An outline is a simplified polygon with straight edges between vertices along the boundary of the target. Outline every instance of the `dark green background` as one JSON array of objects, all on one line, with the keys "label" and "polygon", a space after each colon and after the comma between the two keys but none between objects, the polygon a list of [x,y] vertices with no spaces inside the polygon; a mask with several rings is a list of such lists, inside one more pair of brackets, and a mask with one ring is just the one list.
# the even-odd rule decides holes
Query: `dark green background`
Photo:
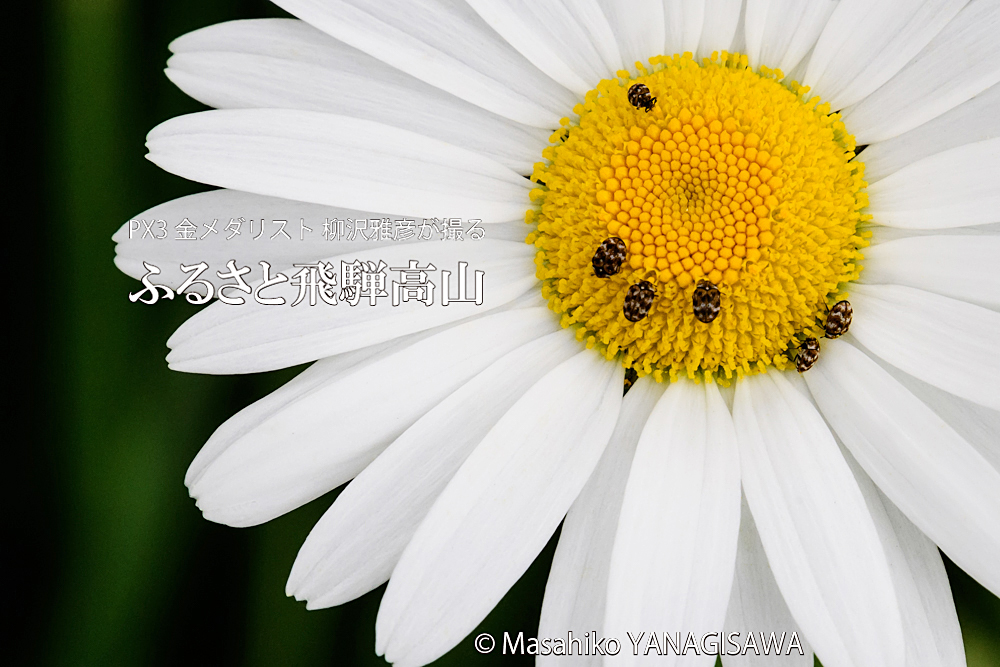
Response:
[{"label": "dark green background", "polygon": [[[18,4],[6,21],[8,93],[3,101],[14,117],[6,123],[4,155],[14,177],[6,186],[12,202],[5,246],[20,284],[8,282],[6,302],[19,309],[5,324],[9,332],[6,412],[16,425],[6,433],[7,471],[13,479],[6,517],[11,528],[5,540],[12,594],[7,601],[13,665],[316,665],[385,664],[374,655],[374,621],[382,588],[344,607],[314,612],[284,596],[284,582],[300,543],[337,492],[259,528],[233,529],[203,521],[181,482],[188,463],[215,427],[238,409],[271,391],[295,372],[219,378],[169,372],[164,361],[166,338],[194,309],[180,300],[147,308],[126,300],[135,283],[114,269],[111,234],[127,219],[155,204],[205,188],[164,173],[143,158],[145,132],[166,119],[202,108],[173,87],[163,74],[169,40],[191,30],[223,20],[282,15],[263,0],[66,0]],[[949,564],[971,667],[1000,666],[1000,601]],[[554,542],[482,626],[484,630],[534,632]],[[439,664],[530,664],[530,660],[476,655],[466,640]]]}]

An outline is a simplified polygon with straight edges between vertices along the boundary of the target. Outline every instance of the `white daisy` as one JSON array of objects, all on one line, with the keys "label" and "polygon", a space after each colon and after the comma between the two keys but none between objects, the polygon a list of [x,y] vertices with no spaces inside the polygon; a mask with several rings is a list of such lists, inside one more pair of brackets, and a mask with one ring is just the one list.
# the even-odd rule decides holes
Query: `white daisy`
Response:
[{"label": "white daisy", "polygon": [[[208,519],[238,527],[264,523],[353,479],[309,535],[293,567],[286,590],[313,608],[341,604],[389,581],[377,620],[377,652],[398,665],[422,665],[442,655],[471,632],[527,568],[565,517],[545,596],[539,637],[597,632],[625,643],[619,660],[634,659],[625,632],[799,631],[807,650],[787,660],[811,666],[813,649],[826,666],[965,664],[960,631],[938,547],[989,590],[1000,594],[1000,377],[997,209],[1000,204],[1000,5],[994,0],[729,0],[388,2],[279,0],[298,20],[238,21],[198,30],[173,42],[167,75],[187,93],[218,110],[172,119],[149,133],[150,159],[170,172],[223,189],[166,203],[137,217],[172,221],[454,215],[489,222],[486,240],[473,243],[369,244],[304,241],[261,253],[248,237],[226,242],[222,234],[193,245],[116,235],[121,270],[139,278],[143,260],[163,267],[165,282],[180,285],[179,262],[269,262],[277,270],[327,257],[455,266],[460,259],[487,273],[486,305],[307,308],[213,304],[184,324],[169,341],[171,368],[200,373],[250,373],[315,362],[292,382],[223,423],[193,462],[185,481]],[[849,333],[838,340],[821,338],[828,308],[846,297],[855,311]],[[625,367],[641,376],[622,400]],[[819,338],[819,359],[811,366],[806,338]],[[726,665],[755,664],[753,657],[725,657]],[[695,315],[695,289],[710,305]]]}]

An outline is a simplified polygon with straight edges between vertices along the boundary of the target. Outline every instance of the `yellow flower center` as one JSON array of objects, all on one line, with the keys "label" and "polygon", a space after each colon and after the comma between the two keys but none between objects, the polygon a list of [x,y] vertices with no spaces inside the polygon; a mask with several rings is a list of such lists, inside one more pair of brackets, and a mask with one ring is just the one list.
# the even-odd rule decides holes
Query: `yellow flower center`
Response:
[{"label": "yellow flower center", "polygon": [[[859,248],[867,245],[857,225],[870,217],[860,213],[867,204],[862,164],[853,159],[855,142],[838,117],[796,83],[783,84],[781,71],[749,69],[746,56],[722,53],[697,64],[689,55],[653,58],[636,79],[621,71],[617,80],[604,80],[574,109],[579,121],[564,119],[533,173],[532,207],[525,218],[538,226],[526,239],[537,247],[537,273],[551,308],[562,315],[563,326],[576,328],[578,337],[641,374],[660,379],[709,374],[721,380],[789,365],[788,352],[808,336],[820,336],[828,307],[858,274]],[[719,291],[718,315],[708,323],[695,315],[694,292],[706,281]],[[617,273],[597,270],[595,257],[610,245],[624,251]],[[628,96],[641,83],[656,100],[649,111]],[[646,296],[637,316],[636,295]]]}]

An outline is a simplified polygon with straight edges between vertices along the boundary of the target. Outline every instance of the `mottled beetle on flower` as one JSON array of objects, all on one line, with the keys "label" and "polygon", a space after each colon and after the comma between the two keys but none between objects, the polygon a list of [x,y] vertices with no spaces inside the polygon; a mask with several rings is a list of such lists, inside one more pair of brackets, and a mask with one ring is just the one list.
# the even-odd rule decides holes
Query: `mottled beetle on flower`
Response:
[{"label": "mottled beetle on flower", "polygon": [[837,338],[847,332],[852,322],[853,310],[848,300],[843,300],[836,303],[828,312],[825,324],[825,334],[827,338]]},{"label": "mottled beetle on flower", "polygon": [[609,237],[602,242],[593,256],[592,263],[595,275],[600,278],[606,278],[618,273],[627,256],[627,247],[624,241],[618,237]]},{"label": "mottled beetle on flower", "polygon": [[702,280],[698,284],[693,294],[692,299],[694,315],[700,322],[708,324],[715,320],[719,314],[721,309],[721,296],[717,287],[710,282]]},{"label": "mottled beetle on flower", "polygon": [[656,295],[655,291],[651,283],[647,281],[642,281],[630,287],[624,300],[623,311],[625,318],[632,322],[638,322],[647,316],[654,300]]},{"label": "mottled beetle on flower", "polygon": [[819,344],[816,338],[811,337],[805,339],[800,346],[800,351],[796,358],[796,369],[800,374],[810,369],[817,361],[819,354]]},{"label": "mottled beetle on flower", "polygon": [[628,99],[631,105],[637,108],[643,108],[647,113],[651,111],[656,104],[657,98],[652,96],[648,87],[640,82],[631,86],[628,90]]}]

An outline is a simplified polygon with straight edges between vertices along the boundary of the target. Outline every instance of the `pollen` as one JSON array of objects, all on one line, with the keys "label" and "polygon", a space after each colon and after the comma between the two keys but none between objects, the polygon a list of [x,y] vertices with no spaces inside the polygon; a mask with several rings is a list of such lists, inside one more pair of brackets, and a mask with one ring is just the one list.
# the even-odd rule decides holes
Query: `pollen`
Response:
[{"label": "pollen", "polygon": [[[867,220],[862,164],[855,158],[855,143],[838,116],[797,83],[783,83],[781,71],[749,68],[746,56],[724,53],[696,62],[689,54],[652,57],[636,78],[623,71],[618,79],[602,81],[574,110],[577,120],[564,119],[533,171],[532,206],[525,219],[535,227],[526,240],[537,248],[536,263],[544,297],[566,327],[576,328],[578,338],[641,375],[651,374],[658,380],[710,375],[720,380],[792,365],[789,354],[806,338],[821,336],[827,310],[859,272],[860,249],[867,244],[858,224]],[[698,284],[707,280],[720,291],[721,312],[710,324],[696,319],[691,299]],[[623,305],[631,286],[646,281],[657,294],[646,317],[634,323],[624,316]],[[626,254],[619,273],[594,275],[594,253],[607,239],[622,239]],[[628,91],[641,82],[656,101],[650,110],[631,104]]]}]

